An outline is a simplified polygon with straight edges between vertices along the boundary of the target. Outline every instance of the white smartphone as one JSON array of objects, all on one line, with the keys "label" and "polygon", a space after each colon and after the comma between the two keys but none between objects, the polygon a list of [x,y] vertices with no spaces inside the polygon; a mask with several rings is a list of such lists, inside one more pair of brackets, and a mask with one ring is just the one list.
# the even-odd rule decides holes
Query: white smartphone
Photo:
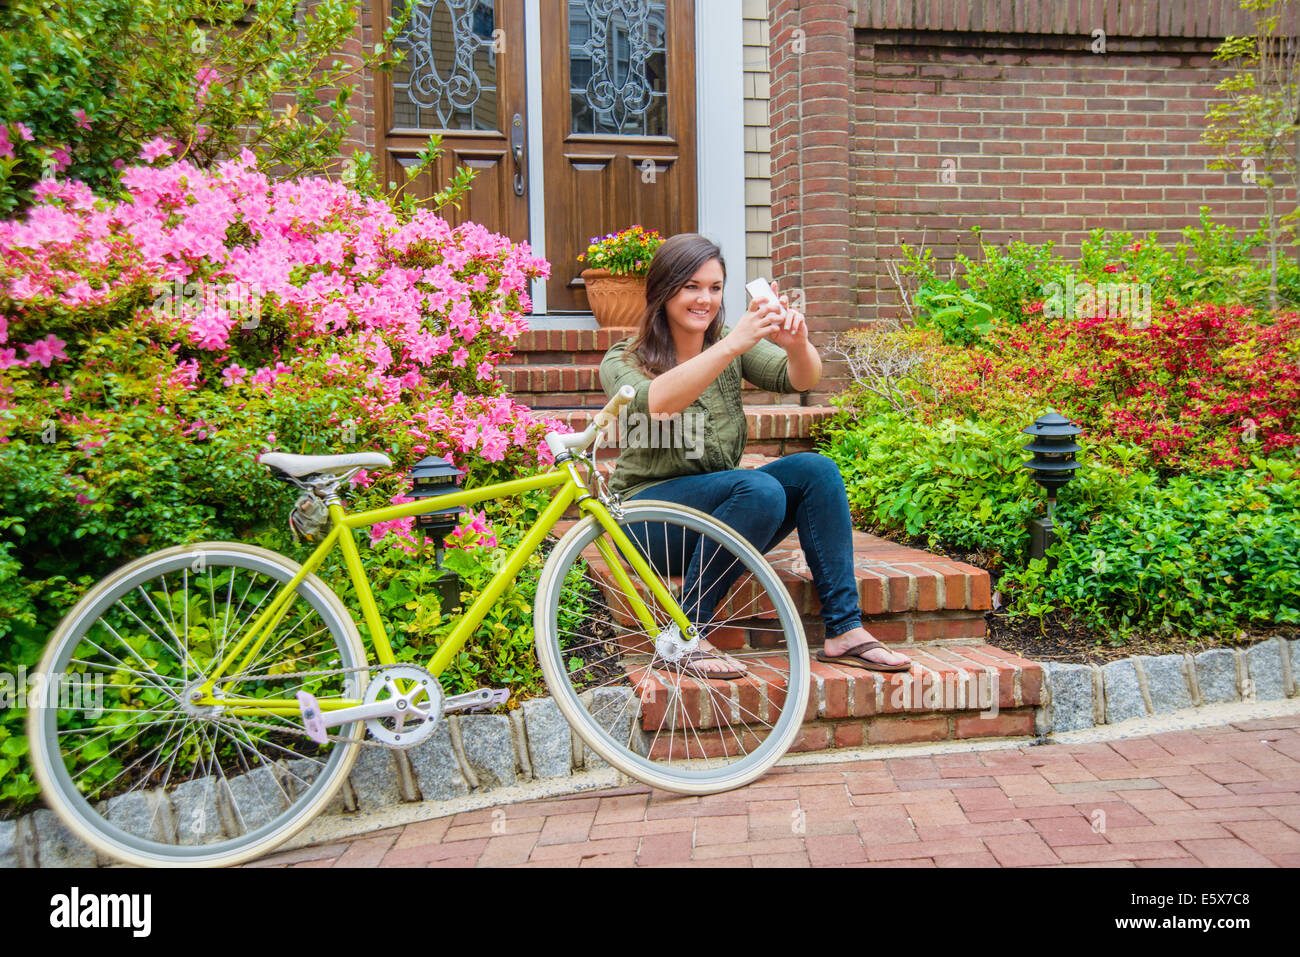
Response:
[{"label": "white smartphone", "polygon": [[784,321],[782,327],[788,330],[791,322],[791,318],[788,311],[765,278],[760,277],[747,284],[746,289],[750,294],[754,301],[764,300],[777,306]]},{"label": "white smartphone", "polygon": [[746,285],[746,289],[754,300],[766,300],[779,307],[781,304],[776,294],[772,289],[769,282],[764,278],[760,277],[755,279]]}]

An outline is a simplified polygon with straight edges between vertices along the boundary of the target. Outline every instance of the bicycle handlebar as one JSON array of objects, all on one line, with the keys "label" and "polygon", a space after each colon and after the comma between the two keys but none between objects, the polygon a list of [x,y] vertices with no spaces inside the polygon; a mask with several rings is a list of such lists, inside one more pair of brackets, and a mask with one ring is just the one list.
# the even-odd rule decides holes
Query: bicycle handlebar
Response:
[{"label": "bicycle handlebar", "polygon": [[625,385],[614,395],[603,409],[598,413],[587,429],[581,432],[564,435],[552,432],[545,435],[545,440],[553,455],[558,457],[562,451],[583,451],[595,441],[600,432],[616,421],[622,408],[631,402],[636,395],[633,386]]}]

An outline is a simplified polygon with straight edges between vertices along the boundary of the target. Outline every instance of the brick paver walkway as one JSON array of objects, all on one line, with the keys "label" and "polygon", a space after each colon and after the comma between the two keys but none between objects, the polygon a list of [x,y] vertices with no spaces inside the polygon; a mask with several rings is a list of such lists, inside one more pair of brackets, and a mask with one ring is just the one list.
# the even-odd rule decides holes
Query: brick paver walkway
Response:
[{"label": "brick paver walkway", "polygon": [[270,856],[254,866],[330,867],[367,866],[881,866],[1300,866],[1300,719],[1299,715],[1091,744],[1054,745],[776,769],[747,789],[701,798],[682,797],[637,786],[469,812]]}]

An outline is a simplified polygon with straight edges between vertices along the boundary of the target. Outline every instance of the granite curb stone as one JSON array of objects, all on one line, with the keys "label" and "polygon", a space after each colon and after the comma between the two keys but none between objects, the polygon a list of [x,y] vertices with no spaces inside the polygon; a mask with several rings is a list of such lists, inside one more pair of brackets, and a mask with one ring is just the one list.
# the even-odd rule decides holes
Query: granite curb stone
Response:
[{"label": "granite curb stone", "polygon": [[1136,667],[1132,659],[1123,659],[1111,662],[1102,667],[1103,678],[1105,686],[1105,701],[1106,723],[1113,724],[1130,719],[1147,716],[1147,709],[1144,703]]},{"label": "granite curb stone", "polygon": [[521,709],[525,726],[527,749],[535,778],[542,779],[565,776],[571,773],[573,761],[573,740],[569,724],[564,718],[553,698],[525,700]]},{"label": "granite curb stone", "polygon": [[0,821],[0,868],[12,868],[18,866],[17,836],[17,821]]},{"label": "granite curb stone", "polygon": [[32,837],[36,853],[34,865],[44,868],[57,867],[95,867],[97,863],[95,852],[72,834],[52,810],[41,808],[28,817],[33,832]]},{"label": "granite curb stone", "polygon": [[1182,655],[1164,655],[1160,656],[1140,656],[1134,659],[1136,665],[1145,677],[1153,714],[1163,714],[1194,706],[1189,688],[1185,660]]},{"label": "granite curb stone", "polygon": [[1273,700],[1285,697],[1285,687],[1282,658],[1286,651],[1285,643],[1279,638],[1257,644],[1247,649],[1245,656],[1247,664],[1251,696],[1256,700]]},{"label": "granite curb stone", "polygon": [[1092,669],[1088,665],[1050,662],[1044,665],[1045,682],[1050,690],[1051,732],[1071,731],[1094,726],[1093,683]]},{"label": "granite curb stone", "polygon": [[395,752],[390,749],[363,745],[351,773],[352,784],[363,809],[401,803],[403,798]]},{"label": "granite curb stone", "polygon": [[505,715],[466,715],[459,718],[464,756],[482,787],[496,787],[514,785],[517,781],[516,765],[517,760],[510,719]]},{"label": "granite curb stone", "polygon": [[418,787],[424,800],[442,800],[463,796],[469,793],[470,787],[461,771],[460,763],[453,750],[449,722],[440,722],[433,735],[427,740],[407,751],[413,769]]},{"label": "granite curb stone", "polygon": [[1232,649],[1213,649],[1195,655],[1196,674],[1201,696],[1201,703],[1219,703],[1239,700],[1236,657]]}]

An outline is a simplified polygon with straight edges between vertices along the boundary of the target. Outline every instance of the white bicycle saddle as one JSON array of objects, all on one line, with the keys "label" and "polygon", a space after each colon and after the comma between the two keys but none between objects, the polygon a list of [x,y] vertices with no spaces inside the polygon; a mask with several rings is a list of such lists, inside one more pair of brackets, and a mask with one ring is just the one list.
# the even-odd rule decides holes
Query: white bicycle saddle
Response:
[{"label": "white bicycle saddle", "polygon": [[337,475],[356,468],[392,468],[391,459],[381,453],[368,452],[354,454],[327,456],[305,456],[282,453],[265,453],[258,458],[259,463],[279,470],[295,478],[313,474]]}]

